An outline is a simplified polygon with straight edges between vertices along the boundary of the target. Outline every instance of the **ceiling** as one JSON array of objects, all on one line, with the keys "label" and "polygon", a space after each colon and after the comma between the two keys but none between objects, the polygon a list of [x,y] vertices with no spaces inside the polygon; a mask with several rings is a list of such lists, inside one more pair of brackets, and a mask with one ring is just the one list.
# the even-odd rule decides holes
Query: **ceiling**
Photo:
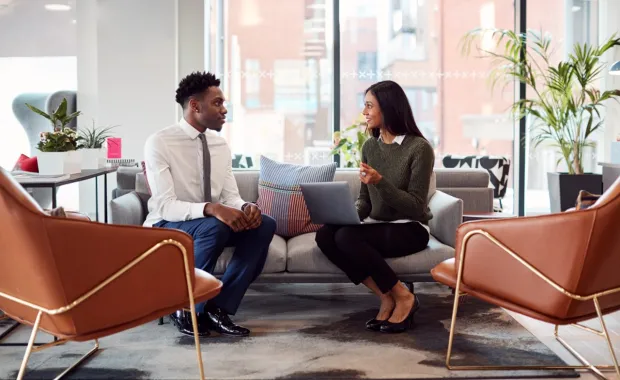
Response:
[{"label": "ceiling", "polygon": [[[77,52],[77,41],[75,0],[0,0],[0,57],[62,56],[75,56]],[[67,11],[51,11],[46,9],[46,4],[56,4],[67,5],[71,8]]]}]

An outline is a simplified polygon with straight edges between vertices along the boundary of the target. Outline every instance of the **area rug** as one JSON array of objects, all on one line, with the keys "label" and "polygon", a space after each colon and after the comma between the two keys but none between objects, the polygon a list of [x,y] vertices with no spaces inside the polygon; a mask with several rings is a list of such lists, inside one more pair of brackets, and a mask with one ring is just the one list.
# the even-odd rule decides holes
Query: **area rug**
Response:
[{"label": "area rug", "polygon": [[[364,323],[376,314],[377,299],[362,288],[344,285],[276,285],[258,284],[252,287],[234,320],[252,330],[252,337],[234,338],[215,335],[201,339],[206,376],[212,379],[323,379],[334,378],[405,379],[476,378],[579,377],[576,371],[449,371],[444,367],[453,299],[450,289],[438,284],[415,284],[422,307],[416,315],[416,327],[404,334],[390,335],[365,330]],[[198,375],[193,338],[180,335],[167,320],[161,327],[153,322],[101,340],[101,350],[82,367],[69,375],[70,379],[196,379]],[[462,303],[455,339],[453,365],[562,365],[566,364],[503,310],[467,296]],[[26,377],[30,379],[52,379],[90,348],[90,343],[71,343],[33,354]],[[24,349],[17,347],[1,347],[0,378],[15,378]],[[22,326],[10,339],[27,341],[29,328]],[[49,336],[42,334],[36,341],[49,341]]]}]

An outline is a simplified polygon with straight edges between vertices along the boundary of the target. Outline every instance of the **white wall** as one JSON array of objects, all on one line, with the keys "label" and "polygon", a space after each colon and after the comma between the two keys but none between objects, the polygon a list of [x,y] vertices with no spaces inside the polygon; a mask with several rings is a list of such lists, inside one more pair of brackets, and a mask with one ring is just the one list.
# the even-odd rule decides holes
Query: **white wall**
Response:
[{"label": "white wall", "polygon": [[[192,71],[204,69],[204,9],[203,0],[81,0],[77,3],[78,17],[84,17],[88,22],[78,19],[79,38],[78,47],[78,98],[86,120],[95,119],[98,125],[121,125],[113,131],[122,141],[122,158],[132,158],[138,162],[143,159],[144,142],[149,135],[177,121],[180,116],[180,108],[175,102],[175,93],[180,77]],[[85,184],[81,187],[80,211],[93,213],[93,184]],[[109,194],[116,184],[114,179],[108,182]]]}]

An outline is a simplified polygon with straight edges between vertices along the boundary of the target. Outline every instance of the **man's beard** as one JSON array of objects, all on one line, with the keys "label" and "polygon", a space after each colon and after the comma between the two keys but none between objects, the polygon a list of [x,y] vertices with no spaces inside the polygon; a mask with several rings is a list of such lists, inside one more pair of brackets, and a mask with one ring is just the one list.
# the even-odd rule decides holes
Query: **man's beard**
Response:
[{"label": "man's beard", "polygon": [[210,122],[207,128],[208,129],[218,132],[222,131],[223,125],[218,119],[217,121]]}]

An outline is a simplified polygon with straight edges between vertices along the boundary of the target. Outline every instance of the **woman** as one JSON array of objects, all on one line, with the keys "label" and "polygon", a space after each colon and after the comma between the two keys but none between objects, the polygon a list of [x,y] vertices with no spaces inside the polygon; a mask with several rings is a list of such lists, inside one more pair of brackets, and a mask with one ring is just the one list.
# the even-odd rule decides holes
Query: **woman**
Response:
[{"label": "woman", "polygon": [[428,206],[428,192],[434,165],[434,150],[416,126],[410,105],[403,89],[394,81],[381,81],[366,89],[364,112],[368,129],[374,138],[369,138],[363,146],[360,173],[361,187],[356,206],[362,225],[347,226],[325,225],[316,233],[316,242],[327,258],[342,270],[355,285],[362,283],[370,289],[380,298],[381,304],[377,316],[365,324],[368,329],[389,333],[403,332],[412,326],[413,316],[420,306],[419,299],[404,286],[384,258],[401,257],[418,252],[426,248],[430,237],[428,223],[432,216]]}]

